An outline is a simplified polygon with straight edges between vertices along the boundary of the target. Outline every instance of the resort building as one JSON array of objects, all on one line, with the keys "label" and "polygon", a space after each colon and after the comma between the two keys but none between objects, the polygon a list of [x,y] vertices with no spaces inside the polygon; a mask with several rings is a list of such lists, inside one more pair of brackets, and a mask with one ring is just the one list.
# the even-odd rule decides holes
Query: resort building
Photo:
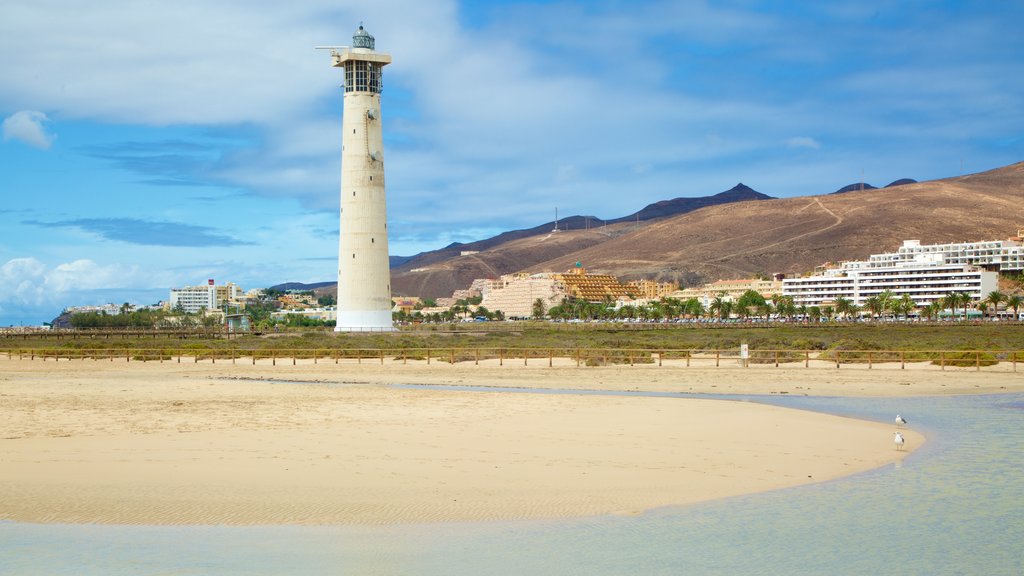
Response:
[{"label": "resort building", "polygon": [[736,301],[745,293],[750,290],[757,292],[767,299],[783,293],[783,283],[779,274],[776,279],[766,280],[755,278],[750,279],[720,280],[702,286],[683,289],[672,293],[671,297],[684,301],[695,297],[706,309],[715,298],[720,297],[728,301]]},{"label": "resort building", "polygon": [[627,287],[619,282],[615,276],[606,274],[588,274],[581,264],[577,263],[576,267],[564,274],[557,274],[552,277],[564,285],[565,293],[569,296],[590,302],[599,302],[609,299],[614,301],[627,296]]},{"label": "resort building", "polygon": [[923,261],[975,266],[983,269],[999,272],[1015,272],[1024,270],[1024,243],[1020,240],[1024,230],[1019,230],[1017,236],[1002,240],[922,245],[919,240],[905,240],[902,245],[896,252],[871,255],[867,260],[858,263],[862,268],[889,267],[910,263],[917,263]]},{"label": "resort building", "polygon": [[887,266],[863,266],[864,262],[849,262],[818,275],[783,280],[783,295],[792,297],[796,305],[818,306],[833,305],[838,298],[843,298],[858,306],[863,306],[867,299],[889,290],[897,298],[907,293],[919,307],[941,300],[952,293],[966,293],[976,302],[998,288],[998,273],[963,264],[947,264],[940,261],[919,261]]},{"label": "resort building", "polygon": [[561,282],[555,279],[555,275],[547,273],[533,274],[511,274],[502,276],[483,289],[481,305],[492,311],[502,310],[506,318],[528,318],[532,316],[534,303],[539,299],[543,302],[545,311],[560,303],[567,294]]},{"label": "resort building", "polygon": [[271,318],[275,320],[287,320],[288,316],[299,316],[313,320],[333,322],[337,320],[337,311],[336,307],[320,307],[316,308],[294,309],[276,311],[271,314]]},{"label": "resort building", "polygon": [[669,282],[659,282],[652,280],[643,279],[630,281],[626,283],[627,292],[638,299],[658,300],[665,297],[669,297],[678,290],[678,284]]},{"label": "resort building", "polygon": [[399,312],[403,312],[410,315],[415,309],[417,305],[421,304],[421,299],[417,297],[392,297],[392,301],[393,305],[392,310],[393,313]]},{"label": "resort building", "polygon": [[211,278],[206,286],[187,286],[183,288],[175,288],[170,290],[169,309],[180,309],[189,313],[194,313],[204,310],[215,310],[228,305],[237,305],[242,296],[242,290],[236,285],[230,282],[224,285],[217,286]]}]

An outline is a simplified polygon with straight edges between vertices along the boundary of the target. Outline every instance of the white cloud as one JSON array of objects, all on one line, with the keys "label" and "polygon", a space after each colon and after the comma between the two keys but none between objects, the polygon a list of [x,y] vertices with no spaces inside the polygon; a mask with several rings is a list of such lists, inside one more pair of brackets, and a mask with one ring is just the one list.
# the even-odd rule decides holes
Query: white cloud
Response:
[{"label": "white cloud", "polygon": [[48,117],[42,112],[30,110],[21,110],[4,119],[2,125],[3,141],[18,140],[35,147],[42,149],[48,149],[56,137],[51,134],[47,133],[44,123],[49,121]]},{"label": "white cloud", "polygon": [[101,265],[91,260],[82,259],[49,267],[35,257],[11,259],[0,267],[0,285],[7,289],[0,291],[0,302],[24,305],[37,305],[60,302],[70,294],[84,291],[115,288],[153,287],[152,274],[143,274],[138,266]]},{"label": "white cloud", "polygon": [[801,148],[820,149],[821,145],[818,141],[811,137],[803,136],[798,137],[793,137],[786,140],[785,143],[789,148]]},{"label": "white cloud", "polygon": [[[488,8],[491,21],[474,20],[456,0],[383,0],[370,4],[349,0],[309,0],[296,4],[231,0],[141,3],[113,0],[85,7],[68,1],[7,0],[0,23],[0,52],[19,56],[0,61],[0,111],[39,107],[63,118],[140,125],[241,126],[251,139],[198,169],[195,179],[241,188],[246,192],[299,199],[307,207],[330,210],[337,206],[341,108],[340,74],[313,45],[346,43],[360,19],[395,60],[386,70],[384,102],[389,213],[408,238],[442,237],[446,230],[476,228],[483,217],[497,228],[535,225],[556,204],[567,211],[617,217],[662,198],[720,192],[741,179],[756,188],[773,177],[758,160],[779,147],[820,150],[822,138],[836,163],[878,164],[887,151],[873,147],[854,162],[848,152],[858,139],[885,135],[895,150],[922,150],[912,144],[928,131],[936,148],[980,134],[1017,135],[1021,122],[1021,65],[1009,62],[1017,36],[997,33],[1010,24],[968,27],[970,42],[962,42],[963,19],[940,15],[924,22],[908,12],[897,25],[867,29],[830,19],[704,2],[652,1],[631,4],[509,3]],[[811,193],[831,186],[799,178],[791,193]],[[1003,60],[984,66],[994,41],[1004,44]],[[790,177],[793,165],[780,167]]]}]

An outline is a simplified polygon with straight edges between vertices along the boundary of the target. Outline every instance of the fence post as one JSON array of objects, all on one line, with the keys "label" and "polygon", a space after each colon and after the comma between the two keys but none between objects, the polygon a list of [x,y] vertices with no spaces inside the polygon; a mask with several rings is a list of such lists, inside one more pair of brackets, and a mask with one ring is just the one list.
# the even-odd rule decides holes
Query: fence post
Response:
[{"label": "fence post", "polygon": [[870,351],[868,351],[868,369],[872,369],[872,352]]},{"label": "fence post", "polygon": [[384,350],[382,349],[380,349],[380,362],[382,366],[384,363]]},{"label": "fence post", "polygon": [[719,367],[720,365],[720,350],[716,350],[716,367]]},{"label": "fence post", "polygon": [[450,362],[453,367],[455,363],[455,348],[452,348],[450,352]]},{"label": "fence post", "polygon": [[779,366],[779,351],[777,350],[775,351],[774,352],[774,359],[775,367],[778,368]]},{"label": "fence post", "polygon": [[980,371],[980,351],[976,351],[976,371]]},{"label": "fence post", "polygon": [[809,368],[809,351],[805,350],[805,368]]},{"label": "fence post", "polygon": [[527,348],[528,349],[524,349],[524,366],[528,366],[529,349]]},{"label": "fence post", "polygon": [[945,355],[944,351],[940,351],[940,365],[942,370],[944,370],[945,366]]},{"label": "fence post", "polygon": [[836,349],[835,354],[835,359],[836,369],[840,369],[840,353],[839,349]]},{"label": "fence post", "polygon": [[479,348],[474,349],[475,365],[479,365]]},{"label": "fence post", "polygon": [[431,360],[431,359],[430,348],[426,349],[426,361],[428,365],[430,364]]},{"label": "fence post", "polygon": [[314,365],[318,364],[317,363],[318,357],[317,359],[318,354],[316,349],[313,350],[313,355]]},{"label": "fence post", "polygon": [[407,363],[407,354],[406,350],[403,349],[402,356],[403,365]]},{"label": "fence post", "polygon": [[499,349],[499,366],[503,366],[504,353],[504,349]]},{"label": "fence post", "polygon": [[275,366],[276,366],[276,350],[274,351],[272,351],[272,365]]},{"label": "fence post", "polygon": [[576,358],[576,366],[579,367],[581,362],[580,354],[580,350],[578,347],[575,354]]},{"label": "fence post", "polygon": [[293,366],[296,365],[297,361],[297,355],[295,351],[292,352]]},{"label": "fence post", "polygon": [[361,349],[357,349],[357,364],[361,364]]},{"label": "fence post", "polygon": [[549,368],[553,366],[553,352],[550,348],[548,351],[549,367]]},{"label": "fence post", "polygon": [[658,366],[661,367],[662,365],[662,359],[663,353],[662,351],[658,351]]},{"label": "fence post", "polygon": [[632,352],[632,350],[630,350],[629,352],[628,350],[628,355],[629,363],[631,367],[634,365],[634,360]]},{"label": "fence post", "polygon": [[905,369],[905,351],[900,350],[901,366],[901,370]]},{"label": "fence post", "polygon": [[686,367],[690,367],[690,363],[692,354],[692,350],[688,350],[687,352],[686,350]]}]

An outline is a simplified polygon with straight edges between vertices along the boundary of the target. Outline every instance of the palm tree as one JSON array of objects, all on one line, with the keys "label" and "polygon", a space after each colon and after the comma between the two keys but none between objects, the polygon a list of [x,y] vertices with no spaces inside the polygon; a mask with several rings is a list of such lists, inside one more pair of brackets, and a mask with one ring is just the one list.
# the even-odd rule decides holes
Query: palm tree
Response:
[{"label": "palm tree", "polygon": [[545,315],[545,304],[543,299],[537,298],[532,304],[532,317],[536,320],[542,320]]},{"label": "palm tree", "polygon": [[808,314],[813,322],[818,322],[822,315],[822,311],[820,307],[816,306],[811,306],[808,310]]},{"label": "palm tree", "polygon": [[872,320],[884,311],[884,304],[879,296],[871,296],[866,299],[863,306],[870,311]]},{"label": "palm tree", "polygon": [[714,298],[714,299],[709,306],[709,312],[718,314],[719,319],[724,319],[728,317],[732,309],[732,302],[728,301],[724,299],[724,294],[720,294]]},{"label": "palm tree", "polygon": [[683,313],[691,317],[696,318],[703,316],[705,313],[704,305],[695,297],[684,302],[683,307]]},{"label": "palm tree", "polygon": [[1006,304],[1007,308],[1012,308],[1014,312],[1014,320],[1019,319],[1019,309],[1024,303],[1024,299],[1020,296],[1015,294],[1010,296],[1006,298]]},{"label": "palm tree", "polygon": [[851,300],[842,297],[838,297],[835,301],[835,311],[837,315],[841,315],[847,319],[852,312],[853,304]]},{"label": "palm tree", "polygon": [[797,311],[797,309],[792,296],[781,296],[778,301],[777,310],[780,316],[784,315],[788,317],[789,320],[792,320]]},{"label": "palm tree", "polygon": [[960,302],[959,293],[951,292],[946,295],[941,301],[944,308],[950,309],[953,318],[955,319],[956,315]]},{"label": "palm tree", "polygon": [[999,304],[1006,300],[1006,296],[998,291],[991,291],[984,300],[984,301],[990,304],[992,308],[994,316],[998,316],[999,308]]},{"label": "palm tree", "polygon": [[895,296],[893,292],[887,289],[879,294],[878,296],[880,307],[880,315],[884,315],[886,311],[892,309],[892,306],[895,300]]},{"label": "palm tree", "polygon": [[964,292],[960,292],[959,295],[960,301],[963,308],[965,321],[968,317],[968,309],[972,304],[972,298],[968,293]]},{"label": "palm tree", "polygon": [[904,293],[901,297],[895,300],[892,304],[892,309],[895,315],[903,314],[905,320],[909,319],[909,313],[916,309],[916,303],[909,294]]}]

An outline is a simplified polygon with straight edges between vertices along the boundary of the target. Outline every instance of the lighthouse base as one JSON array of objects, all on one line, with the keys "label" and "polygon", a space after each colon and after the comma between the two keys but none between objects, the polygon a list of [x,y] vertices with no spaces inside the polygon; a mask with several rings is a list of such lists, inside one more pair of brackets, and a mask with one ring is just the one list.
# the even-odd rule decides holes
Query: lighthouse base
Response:
[{"label": "lighthouse base", "polygon": [[336,326],[334,332],[391,332],[396,330],[392,321],[392,315],[390,310],[352,311],[343,311],[339,310],[338,313]]}]

